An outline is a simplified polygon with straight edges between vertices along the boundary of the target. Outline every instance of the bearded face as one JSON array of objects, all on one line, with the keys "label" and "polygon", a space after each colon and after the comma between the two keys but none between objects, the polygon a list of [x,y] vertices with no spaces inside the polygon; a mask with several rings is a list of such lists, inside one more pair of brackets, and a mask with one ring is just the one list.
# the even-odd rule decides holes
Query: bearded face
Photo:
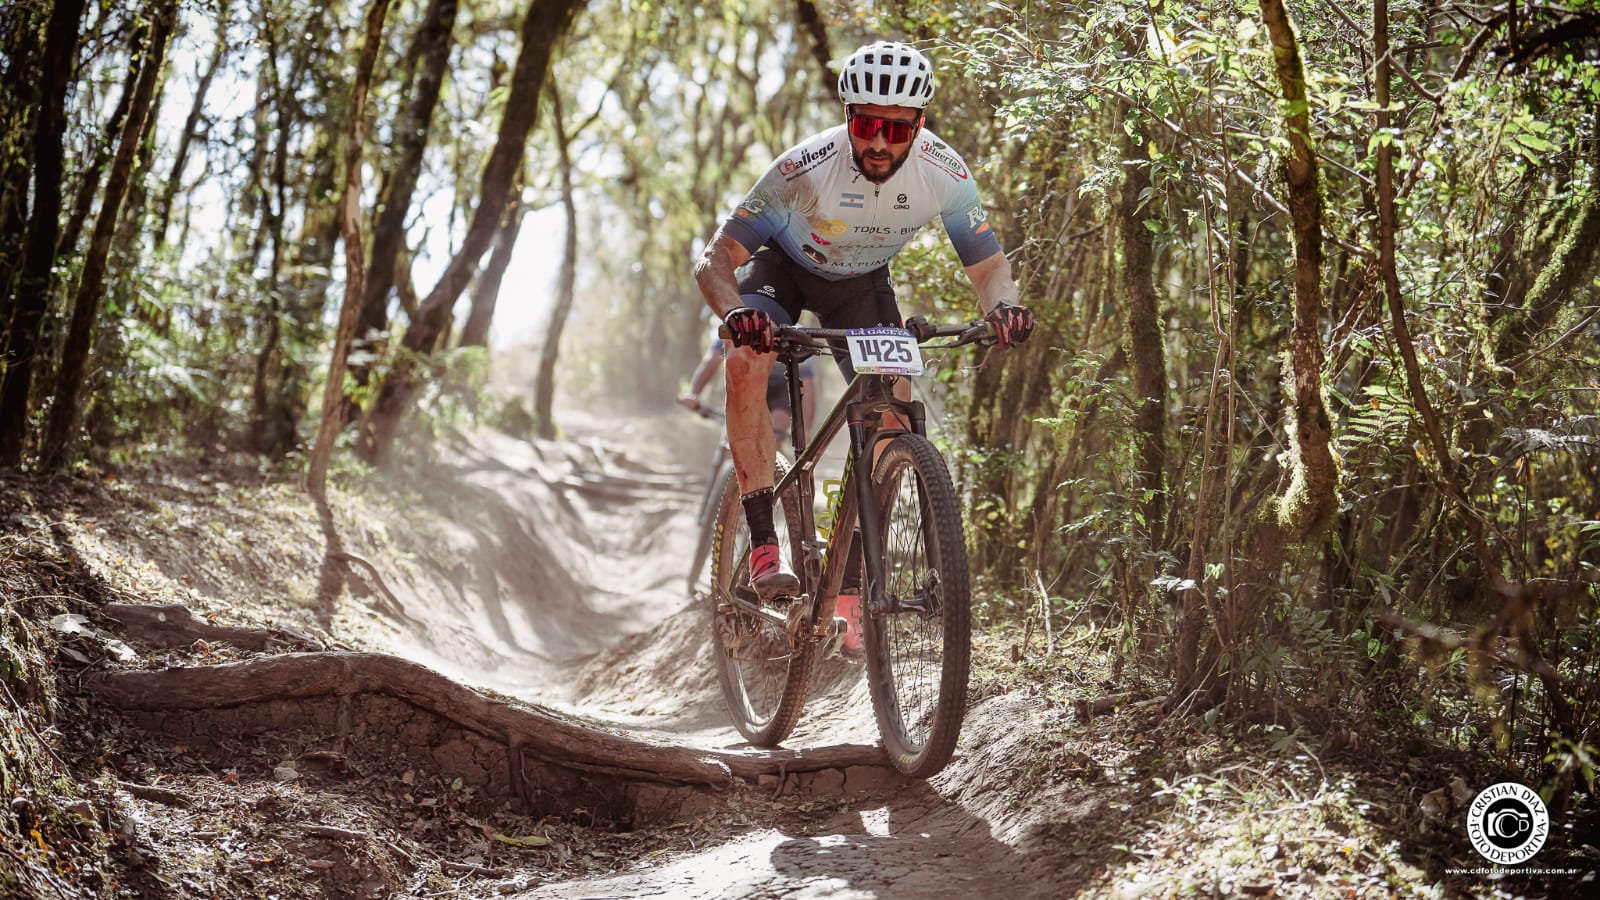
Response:
[{"label": "bearded face", "polygon": [[921,127],[923,119],[921,111],[913,108],[862,104],[848,108],[849,130],[853,158],[859,171],[875,184],[882,184],[894,175],[908,158],[915,137]]}]

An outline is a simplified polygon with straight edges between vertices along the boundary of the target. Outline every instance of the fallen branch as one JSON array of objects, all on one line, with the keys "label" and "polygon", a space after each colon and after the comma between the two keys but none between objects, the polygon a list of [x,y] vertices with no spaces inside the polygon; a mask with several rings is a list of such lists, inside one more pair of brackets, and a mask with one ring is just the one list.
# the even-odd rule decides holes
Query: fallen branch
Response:
[{"label": "fallen branch", "polygon": [[[1492,646],[1514,623],[1506,613],[1472,635],[1463,636],[1427,623],[1415,623],[1388,609],[1377,616],[1381,623],[1416,638],[1423,647],[1450,652],[1463,648],[1482,655],[1491,661],[1538,678],[1545,690],[1545,696],[1557,733],[1566,733],[1572,723],[1572,707],[1567,695],[1574,692],[1573,686],[1539,653],[1532,637],[1519,631],[1515,654]],[[1526,602],[1529,609],[1535,603],[1539,592],[1501,578],[1493,586],[1511,603]]]},{"label": "fallen branch", "polygon": [[1490,642],[1499,636],[1496,631],[1485,630],[1473,635],[1464,635],[1432,624],[1413,622],[1392,611],[1379,613],[1378,619],[1380,623],[1417,639],[1423,646],[1448,653],[1460,648],[1482,653],[1490,660],[1525,673],[1559,679],[1560,675],[1543,658],[1529,654],[1524,648],[1516,655],[1490,647]]},{"label": "fallen branch", "polygon": [[316,640],[300,632],[288,629],[242,628],[216,625],[194,616],[188,608],[178,604],[145,605],[141,604],[109,603],[102,608],[105,614],[119,622],[128,637],[149,644],[165,647],[183,647],[200,640],[230,644],[242,649],[264,651],[293,647],[318,650],[323,649]]},{"label": "fallen branch", "polygon": [[189,797],[178,792],[154,786],[122,781],[117,781],[118,787],[136,797],[161,803],[170,806],[185,808],[189,807],[192,802]]},{"label": "fallen branch", "polygon": [[861,766],[888,766],[882,747],[854,744],[795,750],[739,751],[705,750],[641,740],[588,728],[514,700],[487,697],[418,664],[395,657],[375,653],[321,652],[280,655],[218,665],[146,671],[103,671],[87,673],[82,682],[87,692],[103,701],[130,710],[156,711],[213,709],[261,702],[373,693],[395,697],[486,738],[520,749],[553,765],[660,784],[724,786],[736,778],[753,782],[762,775]]},{"label": "fallen branch", "polygon": [[1133,692],[1125,692],[1092,699],[1080,699],[1075,701],[1074,708],[1078,715],[1085,718],[1103,714],[1125,708],[1143,708],[1163,703],[1165,698],[1153,698],[1136,702],[1132,699],[1137,695]]},{"label": "fallen branch", "polygon": [[467,875],[483,877],[505,877],[508,873],[506,869],[490,868],[462,863],[451,860],[441,860],[440,865],[442,871],[450,874]]},{"label": "fallen branch", "polygon": [[311,824],[306,824],[299,827],[304,834],[340,841],[353,841],[365,839],[368,835],[364,832],[331,826]]}]

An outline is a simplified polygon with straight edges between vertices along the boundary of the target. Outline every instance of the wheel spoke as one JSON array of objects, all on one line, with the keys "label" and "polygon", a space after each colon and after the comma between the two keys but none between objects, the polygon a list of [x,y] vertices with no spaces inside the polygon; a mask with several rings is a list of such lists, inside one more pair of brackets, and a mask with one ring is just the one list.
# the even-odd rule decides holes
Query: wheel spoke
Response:
[{"label": "wheel spoke", "polygon": [[[730,480],[720,499],[717,532],[712,553],[713,639],[719,678],[735,726],[754,744],[773,747],[791,732],[802,708],[811,667],[811,645],[792,645],[788,635],[786,611],[745,597],[749,576],[749,545],[736,481]],[[802,547],[796,491],[789,491],[774,505],[774,522],[779,535],[780,550],[793,566],[796,548]]]},{"label": "wheel spoke", "polygon": [[885,608],[874,612],[868,632],[869,662],[875,708],[891,758],[902,772],[925,777],[942,767],[953,750],[963,714],[968,664],[968,604],[965,557],[953,492],[942,459],[924,437],[905,435],[895,439],[880,458],[874,475],[875,495],[880,508]]}]

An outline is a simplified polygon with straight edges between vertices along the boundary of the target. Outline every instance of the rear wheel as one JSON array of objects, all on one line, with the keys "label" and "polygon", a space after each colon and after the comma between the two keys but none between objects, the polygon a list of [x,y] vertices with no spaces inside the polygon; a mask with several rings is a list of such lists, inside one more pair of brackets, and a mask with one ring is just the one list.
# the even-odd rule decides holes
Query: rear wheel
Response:
[{"label": "rear wheel", "polygon": [[897,771],[924,779],[940,771],[952,756],[963,721],[970,662],[970,602],[967,562],[959,510],[946,465],[932,443],[922,436],[904,433],[888,443],[874,467],[873,483],[882,538],[884,593],[888,609],[867,609],[863,624],[868,677],[875,715],[886,749]]},{"label": "rear wheel", "polygon": [[688,577],[688,591],[691,599],[698,600],[710,596],[712,587],[709,565],[710,556],[719,520],[719,507],[716,506],[728,484],[734,480],[732,461],[725,461],[716,470],[709,485],[697,519],[697,538]]},{"label": "rear wheel", "polygon": [[[714,654],[724,697],[737,729],[753,744],[764,747],[776,746],[794,730],[805,702],[813,663],[815,643],[803,639],[792,645],[782,621],[792,600],[763,605],[768,615],[758,614],[735,603],[735,589],[749,583],[749,541],[737,479],[729,477],[717,502],[711,554],[711,588],[708,601],[712,612]],[[796,572],[801,572],[803,545],[799,491],[791,488],[774,503],[774,520],[784,558]],[[781,480],[788,467],[778,459],[776,479]]]}]

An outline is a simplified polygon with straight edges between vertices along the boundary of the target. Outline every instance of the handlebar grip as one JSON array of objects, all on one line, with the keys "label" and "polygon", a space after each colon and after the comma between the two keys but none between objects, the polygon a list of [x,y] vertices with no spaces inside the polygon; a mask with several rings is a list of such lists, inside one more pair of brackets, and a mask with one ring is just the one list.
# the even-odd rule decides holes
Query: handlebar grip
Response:
[{"label": "handlebar grip", "polygon": [[984,319],[972,323],[960,338],[961,342],[971,341],[976,342],[994,342],[998,340],[998,330],[994,322]]}]

